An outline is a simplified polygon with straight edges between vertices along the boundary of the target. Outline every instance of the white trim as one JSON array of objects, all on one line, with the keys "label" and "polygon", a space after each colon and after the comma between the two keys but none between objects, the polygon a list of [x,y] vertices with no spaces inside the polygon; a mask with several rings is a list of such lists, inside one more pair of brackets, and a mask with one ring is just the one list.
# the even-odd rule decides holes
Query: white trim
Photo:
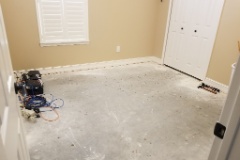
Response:
[{"label": "white trim", "polygon": [[168,15],[167,19],[167,23],[165,31],[164,41],[162,53],[162,64],[164,64],[164,59],[166,50],[168,35],[169,29],[171,16],[172,8],[172,1],[174,0],[170,0],[169,3]]},{"label": "white trim", "polygon": [[230,88],[226,85],[216,81],[209,78],[205,78],[205,81],[204,79],[203,83],[207,83],[206,84],[214,87],[220,89],[221,92],[227,93],[228,92],[228,88]]},{"label": "white trim", "polygon": [[238,130],[237,130],[239,123],[239,118],[240,114],[239,109],[240,109],[239,105],[240,101],[240,92],[239,94],[240,86],[240,58],[239,56],[238,60],[233,77],[232,81],[230,83],[229,91],[220,117],[219,122],[224,125],[227,129],[224,136],[224,139],[220,139],[217,137],[215,137],[210,154],[208,160],[227,160],[227,159],[231,160],[227,157],[231,154],[231,150],[235,150],[235,148],[233,148],[234,143],[240,143],[236,141],[233,143],[234,139],[235,141],[236,135]]},{"label": "white trim", "polygon": [[[20,74],[25,73],[31,70],[39,70],[42,75],[46,74],[55,73],[59,74],[60,73],[66,73],[70,71],[90,70],[98,69],[103,68],[108,68],[133,64],[143,63],[152,62],[162,65],[163,63],[162,59],[154,56],[149,56],[147,57],[143,57],[127,59],[117,60],[107,61],[91,63],[80,64],[61,66],[52,67],[40,68],[36,68],[25,70],[21,70],[15,71],[15,72]],[[221,90],[222,92],[227,93],[228,91],[228,86],[220,83],[209,78],[204,78],[206,79],[202,82],[217,88]]]},{"label": "white trim", "polygon": [[81,64],[71,65],[61,66],[42,68],[36,68],[25,70],[23,70],[13,71],[19,74],[25,73],[31,70],[39,70],[41,74],[59,73],[66,73],[70,71],[90,70],[91,70],[103,68],[109,68],[114,67],[127,65],[132,64],[145,63],[149,62],[153,62],[161,65],[162,60],[159,58],[153,56],[150,56],[146,57],[141,57],[137,58],[125,59],[119,60],[107,61],[92,63]]},{"label": "white trim", "polygon": [[2,137],[0,137],[1,138],[2,138],[3,145],[7,145],[4,143],[6,143],[6,139],[8,126],[9,122],[9,107],[6,106],[4,110],[4,115],[3,113],[4,117],[3,115],[2,125],[0,129],[0,132]]},{"label": "white trim", "polygon": [[64,46],[69,45],[67,46],[72,45],[85,45],[90,44],[90,41],[83,41],[81,42],[73,42],[65,43],[67,42],[60,43],[62,42],[52,43],[40,43],[40,46],[43,47],[49,47],[60,46]]},{"label": "white trim", "polygon": [[[49,9],[47,9],[49,6],[51,2],[48,2],[44,1],[44,6],[42,0],[35,0],[36,12],[37,17],[39,34],[40,44],[41,47],[50,46],[72,45],[87,44],[89,44],[89,17],[88,0],[80,0],[80,2],[81,3],[77,2],[78,3],[82,5],[77,5],[72,8],[76,11],[82,10],[85,13],[78,19],[70,19],[75,23],[71,23],[71,27],[67,25],[67,21],[69,16],[73,17],[73,14],[75,18],[75,13],[68,13],[68,7],[64,7],[67,0],[62,0],[58,2],[54,2],[55,4],[61,6],[60,7],[56,9],[57,13],[56,14],[61,17],[61,22],[57,26],[53,28],[51,26],[49,29],[48,25],[53,23],[51,22],[46,22],[46,20],[52,16],[52,13],[44,13],[43,9],[49,11]],[[74,29],[75,27],[74,31],[75,35],[70,34],[73,30],[71,30],[73,24]],[[81,37],[76,38],[76,34]],[[76,27],[79,30],[75,31]],[[56,29],[58,30],[53,31],[51,30]],[[79,24],[81,25],[79,29]],[[50,28],[50,33],[48,33]],[[79,23],[79,21],[80,20],[82,21]],[[51,34],[54,33],[54,36]],[[74,8],[77,7],[79,8]]]},{"label": "white trim", "polygon": [[[6,160],[7,159],[5,150],[5,146],[4,146],[2,138],[0,138],[0,154],[2,159]],[[0,133],[0,137],[2,137],[1,132]]]},{"label": "white trim", "polygon": [[7,85],[8,87],[8,92],[10,93],[11,92],[12,82],[13,78],[12,80],[12,75],[11,75],[9,76],[8,77]]}]

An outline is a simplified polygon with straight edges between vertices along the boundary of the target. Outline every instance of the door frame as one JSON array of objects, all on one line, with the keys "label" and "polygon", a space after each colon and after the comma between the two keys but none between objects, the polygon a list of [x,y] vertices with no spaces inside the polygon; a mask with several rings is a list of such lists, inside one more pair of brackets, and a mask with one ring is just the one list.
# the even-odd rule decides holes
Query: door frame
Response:
[{"label": "door frame", "polygon": [[1,63],[0,68],[0,89],[1,95],[5,100],[4,104],[0,104],[0,134],[0,159],[9,160],[30,160],[30,157],[25,137],[25,131],[23,125],[20,109],[17,102],[17,96],[14,91],[13,78],[14,77],[9,49],[6,31],[1,7],[0,3],[0,33],[1,37],[0,50],[0,59]]},{"label": "door frame", "polygon": [[172,4],[173,0],[170,0],[169,3],[168,11],[167,22],[165,31],[164,40],[162,54],[162,64],[164,64],[165,53],[166,51],[167,44],[168,36],[170,25],[171,16],[172,12]]},{"label": "door frame", "polygon": [[[169,0],[169,6],[168,11],[167,22],[165,31],[164,40],[162,52],[162,62],[163,66],[165,64],[164,61],[167,45],[169,31],[171,18],[173,2],[175,0]],[[223,9],[225,2],[225,0],[223,0],[223,5],[222,5],[220,18],[218,23],[218,27],[220,27],[219,26],[221,20]],[[204,72],[206,72],[204,78],[205,79],[206,79],[209,66],[211,58],[210,59],[208,63],[207,70]],[[216,39],[217,35],[218,31],[217,33],[218,29],[217,27],[217,29],[216,32],[214,36],[214,42]],[[213,44],[212,51],[213,51],[214,46]],[[215,42],[214,43],[215,45]],[[212,56],[212,53],[211,54]]]},{"label": "door frame", "polygon": [[208,160],[226,160],[228,159],[230,154],[233,149],[234,143],[233,144],[235,137],[236,139],[236,134],[240,134],[238,133],[240,118],[239,120],[240,114],[240,56],[239,56],[237,64],[235,70],[229,89],[226,101],[224,105],[224,107],[220,116],[219,123],[223,124],[227,128],[225,132],[224,138],[222,139],[215,137],[209,156]]}]

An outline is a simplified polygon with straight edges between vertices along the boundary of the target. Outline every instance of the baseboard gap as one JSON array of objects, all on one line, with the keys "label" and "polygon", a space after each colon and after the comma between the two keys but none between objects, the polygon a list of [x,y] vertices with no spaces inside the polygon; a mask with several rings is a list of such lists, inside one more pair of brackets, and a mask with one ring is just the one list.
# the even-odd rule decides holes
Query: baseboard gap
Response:
[{"label": "baseboard gap", "polygon": [[42,75],[57,74],[61,74],[71,72],[83,71],[101,69],[115,67],[138,64],[143,63],[154,63],[161,64],[162,60],[159,58],[153,56],[149,56],[147,57],[143,57],[127,59],[118,60],[106,61],[91,63],[79,64],[62,66],[50,67],[42,68],[38,68],[23,70],[21,70],[13,71],[19,74],[25,73],[31,70],[39,70]]}]

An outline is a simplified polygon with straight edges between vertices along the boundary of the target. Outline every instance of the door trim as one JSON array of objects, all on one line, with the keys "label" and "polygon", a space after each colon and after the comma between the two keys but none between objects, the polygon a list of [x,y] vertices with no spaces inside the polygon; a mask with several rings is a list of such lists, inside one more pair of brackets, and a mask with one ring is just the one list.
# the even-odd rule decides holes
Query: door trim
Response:
[{"label": "door trim", "polygon": [[[169,0],[169,5],[168,14],[166,27],[165,31],[166,30],[165,32],[164,41],[162,53],[162,62],[163,66],[165,64],[164,61],[165,55],[167,44],[168,37],[170,25],[171,16],[172,12],[172,8],[173,2],[175,0]],[[224,3],[225,5],[225,0],[221,0],[223,1],[221,8],[221,10],[220,17],[218,22],[218,26],[215,33],[214,38],[214,43],[211,50],[212,50],[211,52],[211,56],[213,55],[212,54],[217,35],[219,27],[219,26],[221,19],[223,11]],[[205,75],[202,80],[206,79],[209,66],[211,59],[211,58],[210,56],[210,59],[207,65],[207,70],[205,71]]]},{"label": "door trim", "polygon": [[216,137],[215,137],[209,156],[208,160],[224,160],[228,159],[229,154],[232,148],[232,143],[238,130],[237,130],[239,122],[239,110],[240,108],[238,104],[240,103],[240,72],[239,74],[240,68],[240,57],[239,57],[235,72],[233,76],[233,78],[230,84],[228,95],[221,114],[219,119],[219,123],[220,123],[227,127],[226,133],[225,134],[224,139],[220,139]]},{"label": "door trim", "polygon": [[168,37],[170,23],[172,10],[172,4],[173,0],[170,0],[169,2],[169,6],[168,13],[167,22],[165,32],[164,41],[162,53],[162,59],[161,57],[162,61],[162,64],[164,64],[164,61],[166,49]]},{"label": "door trim", "polygon": [[0,114],[1,121],[0,128],[0,159],[9,160],[30,160],[30,157],[25,139],[25,133],[22,127],[17,126],[22,125],[22,121],[18,121],[22,118],[20,113],[20,109],[17,102],[17,97],[14,91],[13,84],[12,85],[13,79],[13,75],[12,64],[9,49],[6,31],[2,11],[0,4],[0,33],[1,37],[0,50],[0,60],[5,63],[0,63],[0,89],[1,95],[4,99],[5,102],[0,104],[1,113]]}]

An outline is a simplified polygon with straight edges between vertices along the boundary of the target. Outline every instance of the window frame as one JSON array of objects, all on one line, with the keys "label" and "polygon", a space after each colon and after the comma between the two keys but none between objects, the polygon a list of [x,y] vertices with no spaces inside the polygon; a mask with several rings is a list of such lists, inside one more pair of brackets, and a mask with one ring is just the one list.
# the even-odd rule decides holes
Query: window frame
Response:
[{"label": "window frame", "polygon": [[[85,14],[84,21],[85,33],[84,31],[85,36],[85,40],[70,40],[69,38],[63,39],[58,39],[56,38],[55,42],[47,42],[47,41],[43,39],[44,34],[43,31],[43,26],[41,22],[42,20],[42,16],[40,7],[41,7],[39,3],[40,3],[41,0],[35,0],[36,11],[37,19],[38,28],[40,44],[41,47],[52,46],[70,45],[88,44],[89,44],[89,22],[88,5],[88,0],[84,0]],[[60,0],[63,1],[62,4],[64,1],[64,0]]]}]

